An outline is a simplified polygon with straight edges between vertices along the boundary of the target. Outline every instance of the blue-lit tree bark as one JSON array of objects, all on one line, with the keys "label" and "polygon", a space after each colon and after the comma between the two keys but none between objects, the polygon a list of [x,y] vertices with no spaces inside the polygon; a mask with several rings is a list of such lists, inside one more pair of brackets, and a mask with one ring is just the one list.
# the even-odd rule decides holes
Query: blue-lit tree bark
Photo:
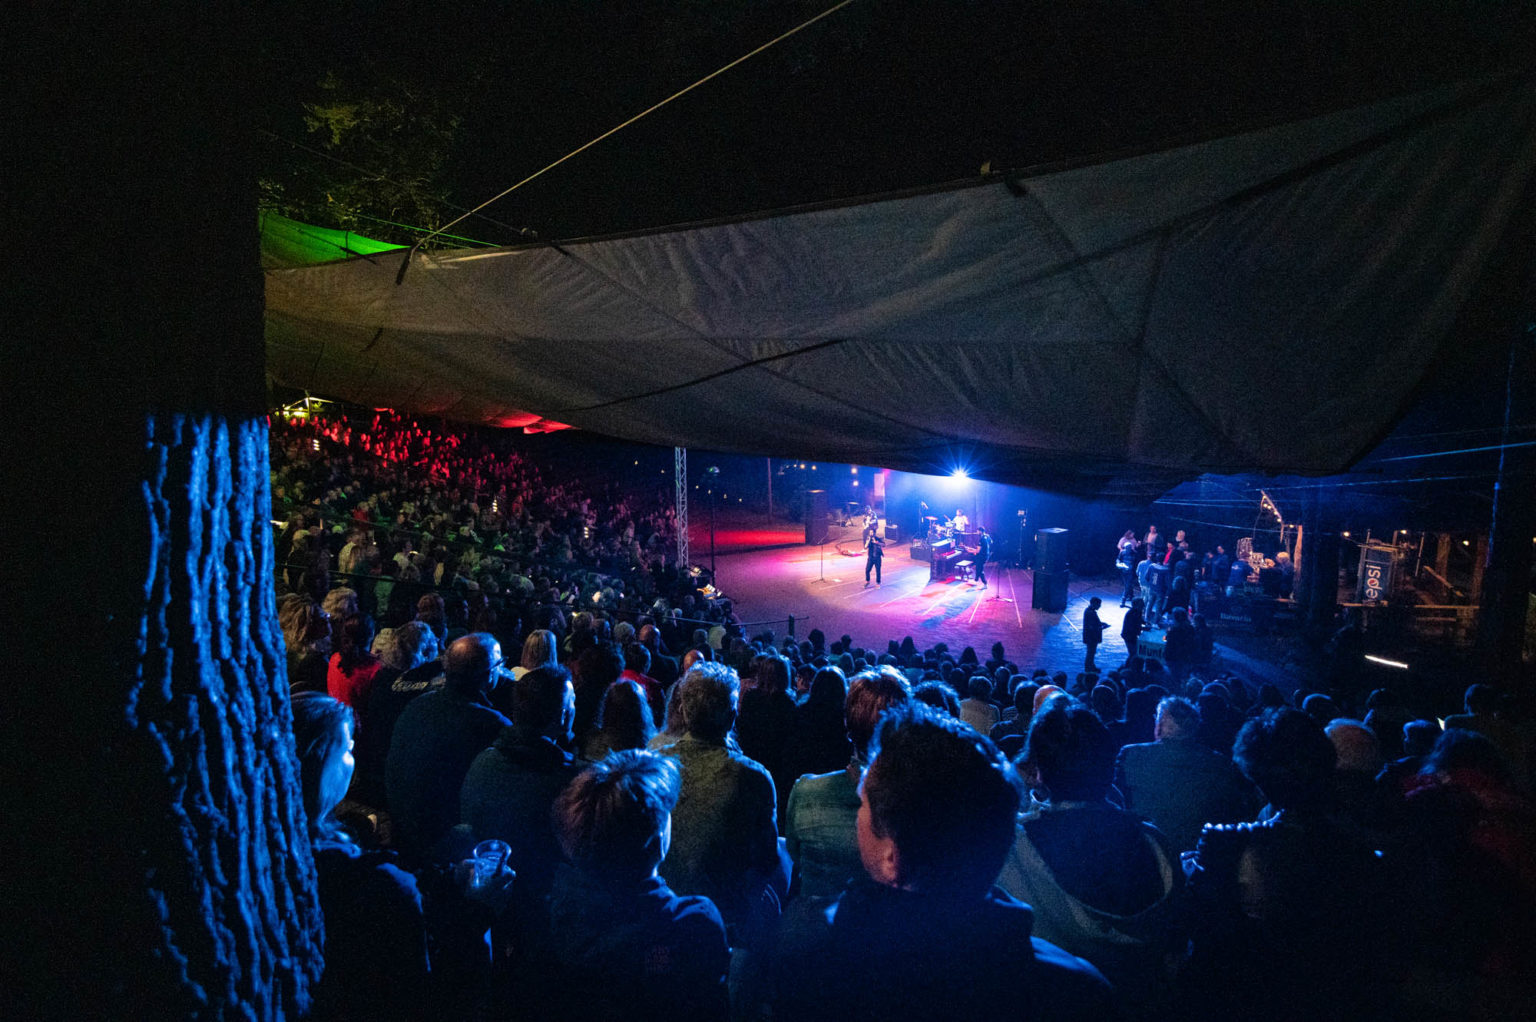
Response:
[{"label": "blue-lit tree bark", "polygon": [[3,944],[3,1015],[16,1018],[293,1018],[301,1016],[321,967],[322,929],[291,736],[290,710],[273,591],[260,277],[246,96],[253,50],[229,9],[217,4],[184,9],[146,5],[125,15],[19,16],[16,34],[45,64],[21,67],[18,105],[30,118],[12,139],[18,239],[57,241],[12,263],[20,297],[6,320],[7,439],[18,471],[5,473],[13,546],[38,568],[23,576],[18,552],[9,577],[24,586],[8,647],[12,677],[4,687],[2,906],[9,924]]}]

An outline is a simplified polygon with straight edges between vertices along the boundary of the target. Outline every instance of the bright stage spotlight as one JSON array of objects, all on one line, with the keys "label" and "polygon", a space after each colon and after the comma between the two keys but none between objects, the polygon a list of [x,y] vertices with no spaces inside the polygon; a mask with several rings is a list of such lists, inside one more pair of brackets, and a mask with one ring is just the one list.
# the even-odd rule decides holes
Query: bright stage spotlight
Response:
[{"label": "bright stage spotlight", "polygon": [[950,478],[960,480],[964,480],[969,478],[967,471],[962,467],[956,467],[950,474]]}]

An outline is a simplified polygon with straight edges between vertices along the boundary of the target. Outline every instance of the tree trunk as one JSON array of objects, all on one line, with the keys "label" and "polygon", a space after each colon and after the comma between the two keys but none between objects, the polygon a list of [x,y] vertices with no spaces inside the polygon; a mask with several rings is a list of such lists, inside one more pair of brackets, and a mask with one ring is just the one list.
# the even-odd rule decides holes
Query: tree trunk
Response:
[{"label": "tree trunk", "polygon": [[6,531],[19,549],[42,554],[36,589],[19,609],[4,716],[7,938],[4,953],[7,1014],[19,1018],[281,1018],[301,1015],[320,971],[321,922],[292,739],[284,656],[274,602],[260,277],[247,109],[238,84],[251,66],[247,31],[220,5],[184,10],[143,5],[128,14],[22,15],[16,33],[47,67],[21,67],[18,106],[30,119],[12,140],[21,240],[59,239],[59,252],[32,251],[14,262],[23,300],[13,308],[6,411],[17,471],[5,473],[10,500],[28,519]]}]

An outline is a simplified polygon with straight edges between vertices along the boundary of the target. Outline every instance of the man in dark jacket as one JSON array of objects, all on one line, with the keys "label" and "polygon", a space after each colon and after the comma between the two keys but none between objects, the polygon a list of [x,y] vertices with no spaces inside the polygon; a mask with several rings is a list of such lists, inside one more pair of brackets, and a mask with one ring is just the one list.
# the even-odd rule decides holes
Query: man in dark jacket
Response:
[{"label": "man in dark jacket", "polygon": [[475,757],[508,725],[508,720],[490,705],[490,694],[502,662],[501,646],[490,634],[475,632],[452,642],[444,659],[444,687],[413,698],[395,724],[386,761],[386,788],[397,841],[408,862],[445,862],[457,858],[465,849],[449,848],[447,838],[458,818],[458,796],[464,777]]},{"label": "man in dark jacket", "polygon": [[831,907],[815,906],[785,923],[775,960],[775,1017],[809,1020],[967,1019],[1006,1016],[1036,1020],[1112,1018],[1109,986],[1091,965],[1032,935],[1032,910],[991,887],[1013,840],[1020,790],[1012,769],[993,744],[962,723],[913,701],[894,708],[882,719],[863,784],[857,823],[859,847],[867,878],[849,887]]},{"label": "man in dark jacket", "polygon": [[583,771],[561,794],[554,809],[555,832],[568,863],[557,867],[551,899],[550,968],[547,978],[549,1018],[724,1019],[728,1014],[725,981],[729,958],[725,927],[717,910],[707,898],[676,895],[658,873],[671,843],[670,813],[677,803],[681,781],[675,761],[658,753],[626,749]]},{"label": "man in dark jacket", "polygon": [[1197,739],[1201,719],[1195,706],[1186,699],[1168,696],[1157,705],[1156,742],[1128,745],[1120,750],[1115,767],[1115,783],[1124,797],[1126,809],[1152,822],[1180,852],[1196,848],[1204,823],[1234,823],[1249,819],[1258,808],[1253,790],[1227,758],[1211,750]]},{"label": "man in dark jacket", "polygon": [[497,838],[511,846],[509,864],[517,873],[512,902],[521,928],[541,932],[544,914],[543,900],[549,891],[556,864],[562,860],[551,822],[551,811],[557,797],[582,766],[563,746],[570,742],[576,701],[570,675],[562,666],[531,669],[513,684],[514,723],[474,760],[466,775],[459,801],[461,819],[470,828],[476,841]]}]

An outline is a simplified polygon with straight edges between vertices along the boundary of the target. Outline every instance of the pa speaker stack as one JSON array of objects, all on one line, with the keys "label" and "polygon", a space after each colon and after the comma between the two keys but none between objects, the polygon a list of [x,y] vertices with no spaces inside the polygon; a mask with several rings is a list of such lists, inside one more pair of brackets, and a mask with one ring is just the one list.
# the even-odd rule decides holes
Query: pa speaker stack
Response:
[{"label": "pa speaker stack", "polygon": [[805,527],[805,543],[809,545],[821,545],[828,541],[828,495],[826,490],[816,489],[804,493],[803,516]]},{"label": "pa speaker stack", "polygon": [[1067,530],[1062,528],[1040,529],[1036,534],[1036,568],[1034,572],[1031,605],[1032,609],[1055,613],[1064,613],[1067,604],[1069,575],[1066,550]]}]

